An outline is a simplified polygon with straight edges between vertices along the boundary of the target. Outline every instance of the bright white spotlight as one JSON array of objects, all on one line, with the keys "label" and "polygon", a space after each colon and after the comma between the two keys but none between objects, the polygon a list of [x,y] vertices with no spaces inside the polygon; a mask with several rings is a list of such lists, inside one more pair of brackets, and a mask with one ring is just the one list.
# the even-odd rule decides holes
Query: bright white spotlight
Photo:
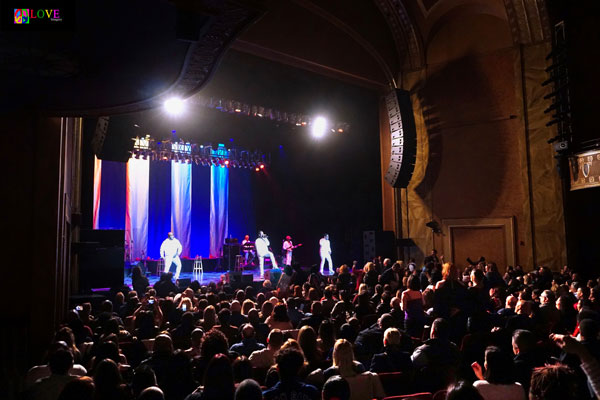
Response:
[{"label": "bright white spotlight", "polygon": [[312,133],[313,137],[317,138],[321,138],[325,135],[327,128],[327,120],[323,117],[318,117],[313,121],[312,126]]},{"label": "bright white spotlight", "polygon": [[165,101],[164,106],[166,111],[171,115],[175,116],[179,115],[183,113],[185,108],[185,103],[182,99],[177,97],[173,97]]}]

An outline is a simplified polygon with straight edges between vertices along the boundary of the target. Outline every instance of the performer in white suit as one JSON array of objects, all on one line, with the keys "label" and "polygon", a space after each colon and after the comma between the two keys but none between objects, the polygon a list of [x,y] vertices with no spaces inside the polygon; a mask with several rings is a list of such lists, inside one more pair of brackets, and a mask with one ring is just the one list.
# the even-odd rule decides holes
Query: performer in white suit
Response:
[{"label": "performer in white suit", "polygon": [[264,278],[264,258],[268,256],[270,259],[273,267],[276,267],[277,265],[274,255],[269,249],[270,242],[267,236],[263,231],[259,231],[258,237],[255,241],[256,252],[258,256],[259,260],[260,274],[261,279]]},{"label": "performer in white suit", "polygon": [[172,232],[168,232],[168,238],[164,240],[161,246],[160,251],[160,255],[163,260],[164,258],[165,267],[164,272],[168,273],[172,263],[175,263],[176,267],[175,280],[179,279],[180,274],[182,265],[179,256],[182,252],[182,246],[179,240],[175,238]]},{"label": "performer in white suit", "polygon": [[283,258],[283,264],[287,266],[291,266],[292,262],[292,255],[294,247],[290,236],[286,236],[285,240],[282,247],[284,255]]},{"label": "performer in white suit", "polygon": [[331,257],[331,247],[328,234],[325,234],[323,238],[321,238],[319,242],[320,248],[320,256],[321,260],[320,267],[320,272],[322,275],[325,262],[327,260],[330,274],[333,274],[333,265]]}]

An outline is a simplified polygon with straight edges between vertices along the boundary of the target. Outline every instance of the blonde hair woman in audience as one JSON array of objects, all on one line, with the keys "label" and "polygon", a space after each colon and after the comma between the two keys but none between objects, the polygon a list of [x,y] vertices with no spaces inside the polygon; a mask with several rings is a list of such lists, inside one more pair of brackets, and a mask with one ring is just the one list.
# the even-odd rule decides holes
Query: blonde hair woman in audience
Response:
[{"label": "blonde hair woman in audience", "polygon": [[361,363],[354,360],[353,346],[352,343],[345,339],[338,339],[334,347],[333,354],[333,366],[324,371],[324,379],[327,380],[330,376],[339,375],[347,380],[350,386],[351,392],[350,400],[359,400],[385,397],[385,393],[379,378],[376,374],[369,372],[364,372],[364,368]]}]

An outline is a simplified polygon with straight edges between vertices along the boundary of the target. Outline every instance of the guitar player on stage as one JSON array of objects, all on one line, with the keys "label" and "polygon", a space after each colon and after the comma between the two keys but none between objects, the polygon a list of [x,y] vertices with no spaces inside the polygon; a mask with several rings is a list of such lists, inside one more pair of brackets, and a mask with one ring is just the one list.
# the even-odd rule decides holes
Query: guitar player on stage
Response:
[{"label": "guitar player on stage", "polygon": [[291,266],[292,264],[292,257],[293,249],[294,249],[303,245],[302,244],[294,245],[293,246],[292,238],[288,235],[285,239],[282,246],[283,250],[283,264],[286,266]]}]

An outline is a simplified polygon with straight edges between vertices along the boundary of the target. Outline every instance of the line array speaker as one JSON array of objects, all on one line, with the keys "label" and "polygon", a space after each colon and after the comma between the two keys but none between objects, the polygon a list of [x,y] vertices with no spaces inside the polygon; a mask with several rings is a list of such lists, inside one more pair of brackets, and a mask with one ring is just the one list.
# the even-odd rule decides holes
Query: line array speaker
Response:
[{"label": "line array speaker", "polygon": [[415,121],[409,92],[401,89],[395,89],[386,96],[386,106],[390,125],[391,141],[391,154],[389,167],[384,179],[392,186],[398,188],[404,188],[408,186],[413,173],[416,160],[416,148],[417,142]]}]

